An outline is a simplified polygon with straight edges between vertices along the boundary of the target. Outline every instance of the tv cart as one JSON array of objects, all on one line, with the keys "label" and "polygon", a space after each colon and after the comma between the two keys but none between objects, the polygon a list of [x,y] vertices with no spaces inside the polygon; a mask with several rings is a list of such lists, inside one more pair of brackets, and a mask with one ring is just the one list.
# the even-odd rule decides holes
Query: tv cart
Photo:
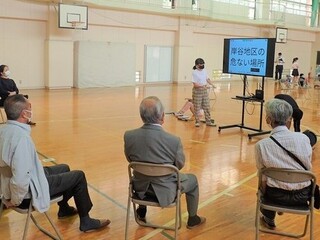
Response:
[{"label": "tv cart", "polygon": [[[242,111],[241,124],[236,124],[223,126],[219,126],[218,131],[219,133],[223,129],[238,127],[242,129],[246,129],[254,131],[258,132],[256,133],[248,134],[249,139],[253,138],[251,137],[267,134],[268,134],[272,131],[263,131],[262,128],[263,108],[264,99],[258,99],[255,97],[245,97],[246,89],[246,83],[247,77],[248,76],[244,75],[243,93],[243,97],[234,97],[231,99],[243,101],[242,102]],[[259,125],[259,129],[249,127],[244,125],[245,106],[246,102],[259,102],[260,104],[260,114]],[[262,77],[262,85],[261,89],[263,93],[264,91],[264,77]]]}]

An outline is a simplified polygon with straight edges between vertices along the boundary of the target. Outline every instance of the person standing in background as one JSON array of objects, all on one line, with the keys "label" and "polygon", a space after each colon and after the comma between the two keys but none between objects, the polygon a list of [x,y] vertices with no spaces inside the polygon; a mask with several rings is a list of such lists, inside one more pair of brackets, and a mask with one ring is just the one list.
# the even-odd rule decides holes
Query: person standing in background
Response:
[{"label": "person standing in background", "polygon": [[281,52],[279,52],[275,62],[276,63],[275,74],[275,80],[280,80],[282,79],[283,65],[285,62]]},{"label": "person standing in background", "polygon": [[296,101],[290,95],[284,94],[278,94],[274,97],[277,99],[281,99],[285,101],[290,104],[293,110],[292,116],[293,120],[294,131],[296,132],[300,132],[301,131],[300,126],[301,120],[303,116],[303,112],[299,107]]},{"label": "person standing in background", "polygon": [[207,89],[207,84],[213,85],[213,84],[208,76],[207,72],[205,68],[205,63],[203,59],[198,57],[195,61],[195,66],[193,67],[192,78],[193,87],[192,94],[193,103],[194,107],[195,117],[196,123],[195,121],[195,126],[198,127],[200,126],[200,118],[198,114],[199,113],[201,109],[203,109],[205,116],[206,125],[209,126],[217,126],[211,121],[210,108],[210,101]]},{"label": "person standing in background", "polygon": [[292,70],[293,82],[294,84],[298,83],[299,77],[299,73],[298,69],[299,67],[298,61],[298,57],[294,57],[296,58],[293,58],[292,65]]}]

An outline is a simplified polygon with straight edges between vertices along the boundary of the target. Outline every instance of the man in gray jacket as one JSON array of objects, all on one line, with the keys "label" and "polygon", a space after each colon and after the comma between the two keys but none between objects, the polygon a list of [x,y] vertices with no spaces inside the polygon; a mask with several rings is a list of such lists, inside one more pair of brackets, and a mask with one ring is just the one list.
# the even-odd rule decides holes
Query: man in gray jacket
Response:
[{"label": "man in gray jacket", "polygon": [[[164,122],[164,109],[160,100],[153,95],[142,100],[140,107],[140,115],[144,125],[140,128],[128,131],[124,134],[124,140],[125,144],[124,149],[126,157],[129,162],[145,162],[163,164],[172,164],[181,170],[185,163],[185,158],[182,145],[180,138],[168,133],[163,130],[162,125]],[[176,197],[175,195],[176,177],[170,176],[155,178],[150,178],[136,174],[135,173],[134,184],[135,191],[142,200],[147,194],[152,194],[158,199],[160,206],[166,206],[172,203]],[[199,196],[199,191],[197,177],[193,174],[181,174],[181,178],[182,192],[186,194],[187,208],[189,215],[187,224],[187,228],[191,229],[204,223],[206,219],[197,215]],[[146,221],[145,217],[147,212],[146,206],[140,206],[137,210],[138,218],[142,221]]]},{"label": "man in gray jacket", "polygon": [[[79,170],[70,171],[69,166],[65,164],[60,164],[53,166],[43,168],[38,157],[37,152],[31,137],[31,127],[27,124],[30,120],[32,115],[31,103],[22,94],[17,94],[8,97],[4,103],[4,108],[8,119],[7,123],[0,128],[0,191],[3,195],[3,201],[7,208],[14,207],[24,208],[29,206],[32,197],[32,206],[41,213],[49,210],[50,198],[59,195],[63,195],[63,200],[58,203],[59,207],[58,217],[63,218],[78,214],[80,218],[80,230],[86,232],[102,228],[110,225],[110,220],[106,219],[95,219],[90,217],[89,213],[93,205],[88,192],[87,183],[84,172]],[[77,208],[69,206],[68,200],[73,197]]]}]

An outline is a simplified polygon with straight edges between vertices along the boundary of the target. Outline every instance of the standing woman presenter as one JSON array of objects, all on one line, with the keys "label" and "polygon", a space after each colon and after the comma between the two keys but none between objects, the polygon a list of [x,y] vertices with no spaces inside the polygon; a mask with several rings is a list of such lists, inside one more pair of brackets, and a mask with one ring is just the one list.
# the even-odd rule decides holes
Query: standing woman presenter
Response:
[{"label": "standing woman presenter", "polygon": [[210,112],[210,102],[207,88],[207,84],[213,85],[209,77],[205,68],[205,63],[203,59],[198,57],[195,61],[195,66],[193,67],[192,78],[193,87],[192,92],[192,97],[194,106],[195,116],[195,126],[198,127],[200,126],[200,122],[199,115],[200,109],[203,109],[205,117],[206,125],[209,126],[215,126],[211,119]]}]

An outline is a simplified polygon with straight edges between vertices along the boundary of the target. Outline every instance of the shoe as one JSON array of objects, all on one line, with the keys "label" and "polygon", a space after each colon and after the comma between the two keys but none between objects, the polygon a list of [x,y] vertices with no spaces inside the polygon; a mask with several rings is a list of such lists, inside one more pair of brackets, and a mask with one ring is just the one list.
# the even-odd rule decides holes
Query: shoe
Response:
[{"label": "shoe", "polygon": [[185,121],[189,121],[189,116],[181,115],[183,116],[178,116],[177,118],[179,119],[177,120]]},{"label": "shoe", "polygon": [[200,217],[196,215],[197,216],[191,217],[189,217],[187,224],[187,228],[190,229],[196,228],[197,227],[201,225],[206,222],[206,218],[204,217]]},{"label": "shoe", "polygon": [[93,231],[96,230],[101,229],[109,225],[112,222],[108,219],[90,219],[90,223],[88,224],[84,224],[80,225],[80,231],[87,232]]},{"label": "shoe", "polygon": [[181,112],[176,112],[178,113],[174,113],[174,114],[176,117],[179,116],[183,116],[185,114]]},{"label": "shoe", "polygon": [[216,124],[215,124],[211,122],[210,123],[206,123],[206,126],[216,127]]},{"label": "shoe", "polygon": [[195,124],[195,127],[199,127],[200,125],[199,121],[198,123],[197,121]]},{"label": "shoe", "polygon": [[276,227],[274,220],[269,219],[264,216],[261,216],[260,221],[263,226],[271,230],[274,230]]},{"label": "shoe", "polygon": [[63,211],[59,209],[58,214],[58,219],[64,219],[75,215],[79,213],[78,212],[76,208],[70,206],[70,207]]},{"label": "shoe", "polygon": [[37,124],[35,122],[29,121],[27,124],[31,126],[35,126]]}]

